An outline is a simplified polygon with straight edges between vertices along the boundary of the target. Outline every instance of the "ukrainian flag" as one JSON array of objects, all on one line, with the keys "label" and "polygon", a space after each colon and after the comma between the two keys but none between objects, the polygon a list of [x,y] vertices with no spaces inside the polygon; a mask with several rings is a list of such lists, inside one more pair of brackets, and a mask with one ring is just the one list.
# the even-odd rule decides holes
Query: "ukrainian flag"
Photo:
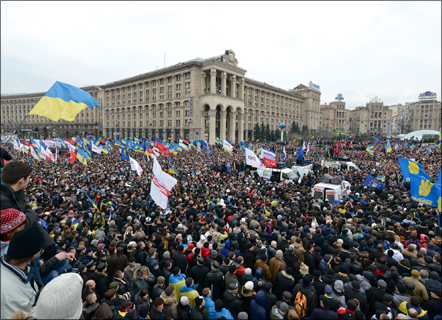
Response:
[{"label": "ukrainian flag", "polygon": [[57,122],[60,118],[69,121],[74,121],[77,114],[86,108],[99,107],[97,102],[90,94],[83,90],[71,85],[56,81],[55,83],[39,101],[29,113],[29,115],[33,115],[33,114],[45,117]]},{"label": "ukrainian flag", "polygon": [[369,145],[368,146],[366,149],[367,153],[368,151],[371,156],[373,155],[373,150],[374,146],[373,144]]},{"label": "ukrainian flag", "polygon": [[216,137],[215,139],[215,143],[220,144],[222,144],[222,142],[219,137]]},{"label": "ukrainian flag", "polygon": [[388,140],[386,148],[386,153],[388,153],[392,151],[392,148],[389,140]]},{"label": "ukrainian flag", "polygon": [[179,175],[180,173],[180,171],[179,171],[172,166],[172,165],[171,163],[168,171],[168,172],[172,174]]},{"label": "ukrainian flag", "polygon": [[115,140],[114,145],[117,146],[121,147],[122,146],[120,141],[119,140]]},{"label": "ukrainian flag", "polygon": [[87,165],[87,157],[83,150],[82,149],[78,149],[77,152],[77,158],[82,164]]},{"label": "ukrainian flag", "polygon": [[108,147],[104,146],[102,146],[102,153],[108,154],[109,152],[109,151]]}]

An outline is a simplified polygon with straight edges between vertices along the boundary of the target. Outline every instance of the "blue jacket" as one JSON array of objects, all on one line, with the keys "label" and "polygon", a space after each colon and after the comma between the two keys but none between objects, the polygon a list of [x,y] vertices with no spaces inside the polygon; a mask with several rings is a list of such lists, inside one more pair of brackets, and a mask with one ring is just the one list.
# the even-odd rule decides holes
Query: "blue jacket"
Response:
[{"label": "blue jacket", "polygon": [[255,295],[255,299],[250,303],[249,310],[250,314],[249,315],[251,319],[260,319],[264,320],[266,319],[265,300],[265,296],[264,292],[261,290]]},{"label": "blue jacket", "polygon": [[230,252],[230,250],[225,246],[224,246],[221,252],[225,257],[228,257],[228,255]]},{"label": "blue jacket", "polygon": [[317,319],[320,320],[324,319],[337,320],[339,319],[336,312],[334,312],[328,309],[320,308],[315,308],[309,318],[309,319],[313,320]]},{"label": "blue jacket", "polygon": [[212,320],[217,320],[220,316],[224,316],[225,318],[229,320],[233,320],[234,319],[230,311],[225,308],[222,309],[221,312],[217,312],[216,313],[215,308],[212,308],[208,310],[207,315],[207,319]]},{"label": "blue jacket", "polygon": [[146,260],[146,265],[149,269],[151,273],[155,276],[155,280],[156,279],[163,274],[162,273],[157,260],[156,259],[151,257],[147,257]]},{"label": "blue jacket", "polygon": [[319,263],[319,271],[321,271],[322,275],[326,275],[329,268],[327,264],[326,264],[324,260],[321,260]]}]

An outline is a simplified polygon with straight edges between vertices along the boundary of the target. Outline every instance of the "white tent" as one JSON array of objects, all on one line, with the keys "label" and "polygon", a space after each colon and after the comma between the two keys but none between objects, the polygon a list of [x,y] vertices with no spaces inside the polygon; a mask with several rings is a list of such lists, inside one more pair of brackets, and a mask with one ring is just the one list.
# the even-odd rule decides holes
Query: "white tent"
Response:
[{"label": "white tent", "polygon": [[413,137],[413,140],[418,140],[420,141],[425,135],[425,138],[433,138],[437,140],[439,139],[440,132],[435,130],[418,130],[420,131],[416,131],[409,133],[408,134],[401,138],[401,140],[405,140],[410,139]]}]

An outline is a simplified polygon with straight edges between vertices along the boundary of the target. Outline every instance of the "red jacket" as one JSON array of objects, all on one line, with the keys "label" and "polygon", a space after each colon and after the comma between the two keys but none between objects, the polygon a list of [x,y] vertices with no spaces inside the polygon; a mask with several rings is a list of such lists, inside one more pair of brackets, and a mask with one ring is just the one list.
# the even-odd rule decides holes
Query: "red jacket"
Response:
[{"label": "red jacket", "polygon": [[205,248],[204,246],[202,247],[201,248],[201,255],[204,260],[210,255],[210,250],[209,248]]}]

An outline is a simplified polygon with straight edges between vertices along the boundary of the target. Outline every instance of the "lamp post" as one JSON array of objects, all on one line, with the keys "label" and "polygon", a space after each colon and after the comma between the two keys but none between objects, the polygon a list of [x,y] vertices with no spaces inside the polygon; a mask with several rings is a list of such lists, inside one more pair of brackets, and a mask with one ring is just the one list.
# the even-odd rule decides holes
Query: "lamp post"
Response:
[{"label": "lamp post", "polygon": [[279,141],[283,142],[283,135],[284,131],[282,130],[286,127],[285,123],[281,122],[279,126],[281,130],[281,140]]}]

